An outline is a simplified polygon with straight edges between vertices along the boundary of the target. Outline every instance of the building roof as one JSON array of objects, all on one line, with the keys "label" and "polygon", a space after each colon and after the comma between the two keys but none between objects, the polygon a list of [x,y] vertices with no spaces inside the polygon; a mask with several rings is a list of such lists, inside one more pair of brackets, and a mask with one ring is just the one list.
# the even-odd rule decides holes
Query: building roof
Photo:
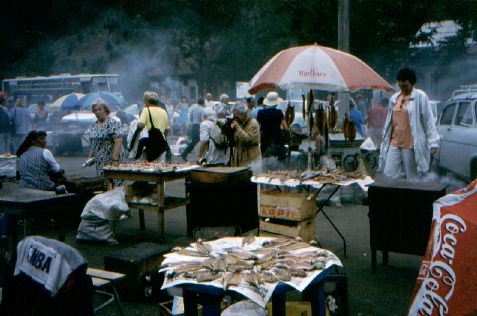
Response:
[{"label": "building roof", "polygon": [[[448,39],[457,35],[458,31],[462,29],[462,27],[454,21],[450,20],[444,21],[439,21],[427,23],[423,24],[420,29],[416,34],[416,38],[420,38],[424,36],[430,35],[427,40],[416,43],[410,45],[410,47],[416,48],[435,47],[439,46]],[[466,38],[466,45],[471,45],[477,43],[471,38]]]}]

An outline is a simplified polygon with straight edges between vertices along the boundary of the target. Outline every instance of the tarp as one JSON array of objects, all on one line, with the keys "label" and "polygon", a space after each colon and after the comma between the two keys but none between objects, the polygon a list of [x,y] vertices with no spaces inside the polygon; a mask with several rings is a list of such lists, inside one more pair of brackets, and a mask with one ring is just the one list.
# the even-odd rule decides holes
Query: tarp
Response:
[{"label": "tarp", "polygon": [[419,272],[408,315],[475,315],[477,311],[477,301],[475,297],[477,290],[477,270],[475,266],[477,259],[477,252],[474,247],[477,240],[477,179],[463,189],[442,197],[433,204],[433,220],[427,250]]}]

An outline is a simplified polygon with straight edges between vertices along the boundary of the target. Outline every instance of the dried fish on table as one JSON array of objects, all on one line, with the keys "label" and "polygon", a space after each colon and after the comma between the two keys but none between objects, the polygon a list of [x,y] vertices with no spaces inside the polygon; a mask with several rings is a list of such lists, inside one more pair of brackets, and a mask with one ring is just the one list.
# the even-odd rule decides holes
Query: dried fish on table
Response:
[{"label": "dried fish on table", "polygon": [[283,246],[290,244],[294,242],[293,239],[289,238],[277,238],[269,241],[265,241],[262,245],[262,247],[267,248]]},{"label": "dried fish on table", "polygon": [[243,278],[241,272],[231,272],[229,271],[225,273],[223,277],[223,288],[225,291],[228,287],[233,286],[237,286],[241,283]]},{"label": "dried fish on table", "polygon": [[276,258],[278,254],[278,251],[276,251],[268,253],[261,257],[257,259],[257,263],[259,264],[272,260]]},{"label": "dried fish on table", "polygon": [[203,254],[208,255],[212,252],[212,248],[209,244],[205,242],[201,239],[198,239],[197,242],[192,244],[192,246],[196,248],[199,252]]},{"label": "dried fish on table", "polygon": [[272,272],[268,271],[263,271],[260,277],[263,282],[271,283],[275,283],[279,281],[279,280]]},{"label": "dried fish on table", "polygon": [[253,260],[257,259],[257,255],[255,253],[247,251],[232,251],[227,254],[242,260]]},{"label": "dried fish on table", "polygon": [[291,276],[296,277],[306,277],[307,275],[306,271],[304,269],[294,268],[289,268],[288,272],[289,271],[291,275]]},{"label": "dried fish on table", "polygon": [[250,235],[242,239],[242,241],[241,246],[244,247],[245,245],[252,244],[255,242],[255,236],[252,234],[250,234]]},{"label": "dried fish on table", "polygon": [[208,254],[205,254],[198,251],[186,248],[181,247],[177,247],[173,249],[173,251],[179,254],[187,256],[200,257],[208,257]]},{"label": "dried fish on table", "polygon": [[212,271],[217,273],[218,272],[223,271],[223,272],[227,271],[227,267],[226,263],[223,258],[219,257],[211,257],[207,259],[202,263],[202,266]]},{"label": "dried fish on table", "polygon": [[200,270],[195,272],[195,278],[197,282],[202,282],[211,281],[215,280],[221,276],[222,275],[218,274],[212,272],[208,270]]},{"label": "dried fish on table", "polygon": [[307,243],[303,242],[295,242],[290,244],[276,247],[279,248],[280,252],[289,252],[295,250],[306,248],[310,247],[311,246]]},{"label": "dried fish on table", "polygon": [[244,273],[243,274],[243,281],[257,288],[260,288],[260,282],[261,284],[260,276],[259,274],[253,271],[248,271]]},{"label": "dried fish on table", "polygon": [[291,280],[291,276],[289,272],[287,271],[288,270],[275,268],[271,270],[274,274],[280,281],[285,281],[283,282],[289,281]]},{"label": "dried fish on table", "polygon": [[190,271],[195,271],[199,270],[203,268],[203,264],[201,263],[182,263],[181,265],[173,268],[173,271],[176,273],[182,273]]}]

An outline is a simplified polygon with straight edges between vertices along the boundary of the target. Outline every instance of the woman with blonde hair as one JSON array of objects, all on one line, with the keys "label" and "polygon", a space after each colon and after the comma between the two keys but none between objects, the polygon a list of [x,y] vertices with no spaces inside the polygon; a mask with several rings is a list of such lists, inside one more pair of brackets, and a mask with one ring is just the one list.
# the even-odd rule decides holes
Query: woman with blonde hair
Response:
[{"label": "woman with blonde hair", "polygon": [[91,148],[88,158],[95,158],[97,175],[103,178],[103,166],[110,164],[117,164],[124,159],[124,152],[122,146],[122,141],[121,124],[109,116],[110,110],[106,101],[102,99],[98,99],[92,103],[92,111],[95,115],[97,119],[96,123],[89,128],[89,137]]}]

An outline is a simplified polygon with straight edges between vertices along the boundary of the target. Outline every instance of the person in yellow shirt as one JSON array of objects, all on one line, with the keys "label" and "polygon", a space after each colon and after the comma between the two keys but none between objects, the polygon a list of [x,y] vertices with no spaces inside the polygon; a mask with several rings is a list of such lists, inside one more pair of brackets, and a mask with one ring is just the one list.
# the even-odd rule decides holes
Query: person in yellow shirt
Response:
[{"label": "person in yellow shirt", "polygon": [[[168,120],[168,116],[166,111],[159,106],[159,96],[157,93],[150,91],[146,91],[144,94],[144,107],[141,112],[139,120],[137,124],[137,129],[133,138],[132,144],[134,144],[137,137],[140,133],[143,128],[146,127],[148,131],[153,127],[159,129],[163,135],[164,139],[167,139],[168,127],[169,129]],[[141,147],[136,156],[136,160],[142,153],[142,147],[144,146],[138,145]],[[169,153],[167,156],[168,160],[170,160]],[[152,118],[152,124],[150,123]]]},{"label": "person in yellow shirt", "polygon": [[159,96],[156,92],[146,91],[144,94],[144,107],[141,112],[138,124],[138,128],[143,129],[145,126],[148,130],[152,127],[149,115],[150,111],[154,127],[159,129],[163,133],[164,137],[167,137],[168,128],[169,128],[168,116],[166,111],[159,107]]}]

